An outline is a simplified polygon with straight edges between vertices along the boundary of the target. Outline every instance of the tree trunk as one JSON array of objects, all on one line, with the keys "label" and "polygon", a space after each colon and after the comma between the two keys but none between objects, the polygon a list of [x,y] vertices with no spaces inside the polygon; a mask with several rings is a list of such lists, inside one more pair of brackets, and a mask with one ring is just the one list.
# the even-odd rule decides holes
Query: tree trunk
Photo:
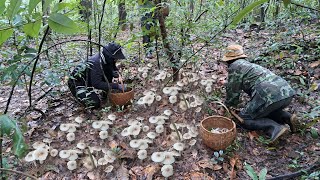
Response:
[{"label": "tree trunk", "polygon": [[80,3],[81,7],[80,8],[79,14],[81,15],[81,19],[86,22],[88,21],[91,14],[92,7],[92,3],[91,0],[81,0]]},{"label": "tree trunk", "polygon": [[[159,23],[160,27],[160,31],[163,43],[164,49],[169,58],[170,62],[172,63],[173,77],[173,81],[177,81],[179,78],[179,69],[177,66],[177,61],[174,57],[174,53],[173,53],[169,43],[168,44],[167,38],[167,34],[165,22],[165,19],[159,8],[157,8],[157,16]],[[154,4],[161,4],[161,0],[157,0],[155,1],[156,3]]]},{"label": "tree trunk", "polygon": [[121,26],[122,31],[126,30],[126,18],[127,14],[125,6],[125,0],[121,0],[118,5],[119,18],[118,25],[120,28]]}]

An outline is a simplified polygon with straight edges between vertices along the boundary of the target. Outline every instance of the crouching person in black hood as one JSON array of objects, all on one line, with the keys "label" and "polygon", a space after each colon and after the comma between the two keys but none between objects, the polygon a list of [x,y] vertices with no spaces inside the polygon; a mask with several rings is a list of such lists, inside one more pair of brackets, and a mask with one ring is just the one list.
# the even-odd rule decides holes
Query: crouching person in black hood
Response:
[{"label": "crouching person in black hood", "polygon": [[[112,42],[105,46],[100,54],[98,53],[91,57],[87,63],[78,65],[72,72],[70,77],[68,81],[68,85],[71,92],[76,99],[81,103],[87,107],[95,109],[101,107],[101,98],[106,98],[109,90],[116,89],[125,90],[125,85],[123,86],[112,82],[112,78],[119,78],[119,73],[115,63],[120,59],[125,59],[121,46],[117,44]],[[103,93],[99,94],[99,91]]]}]

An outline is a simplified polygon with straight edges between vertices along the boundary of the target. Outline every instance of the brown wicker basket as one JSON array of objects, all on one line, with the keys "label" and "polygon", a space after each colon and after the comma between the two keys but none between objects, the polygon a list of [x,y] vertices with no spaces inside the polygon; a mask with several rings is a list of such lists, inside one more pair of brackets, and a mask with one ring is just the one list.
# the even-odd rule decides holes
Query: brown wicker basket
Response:
[{"label": "brown wicker basket", "polygon": [[[202,120],[200,126],[200,136],[202,139],[205,145],[206,145],[214,150],[222,150],[228,147],[232,143],[236,136],[236,126],[234,122],[228,118],[221,116],[211,116]],[[209,131],[213,128],[219,128],[225,128],[229,129],[225,132],[221,133],[213,133]]]},{"label": "brown wicker basket", "polygon": [[128,88],[125,92],[112,92],[111,90],[110,96],[109,98],[111,102],[113,105],[117,105],[121,106],[129,104],[131,99],[133,99],[134,95],[134,92],[132,88]]}]

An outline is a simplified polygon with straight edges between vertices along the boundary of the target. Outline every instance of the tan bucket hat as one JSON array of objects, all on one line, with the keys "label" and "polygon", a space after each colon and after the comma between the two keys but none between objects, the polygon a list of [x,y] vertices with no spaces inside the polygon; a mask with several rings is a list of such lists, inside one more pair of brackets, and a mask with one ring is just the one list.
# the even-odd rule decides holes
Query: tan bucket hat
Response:
[{"label": "tan bucket hat", "polygon": [[244,54],[243,47],[240,45],[229,45],[226,49],[226,53],[224,55],[222,59],[222,61],[228,61],[246,57],[248,56]]}]

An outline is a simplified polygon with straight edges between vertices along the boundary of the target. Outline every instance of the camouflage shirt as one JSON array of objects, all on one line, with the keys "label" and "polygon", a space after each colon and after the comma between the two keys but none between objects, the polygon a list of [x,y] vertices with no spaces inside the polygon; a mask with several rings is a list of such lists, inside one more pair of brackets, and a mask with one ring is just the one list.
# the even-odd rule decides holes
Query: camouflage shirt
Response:
[{"label": "camouflage shirt", "polygon": [[[295,93],[287,81],[271,72],[271,71],[261,66],[254,64],[242,59],[241,59],[234,62],[229,66],[228,71],[228,82],[226,88],[227,94],[226,105],[236,107],[239,103],[239,97],[242,90],[246,93],[252,98],[257,93],[259,94],[263,102],[257,102],[255,106],[260,106],[262,105],[266,107],[274,103],[287,98],[292,97]],[[252,111],[250,112],[254,112],[254,109],[259,107],[251,107]]]}]

